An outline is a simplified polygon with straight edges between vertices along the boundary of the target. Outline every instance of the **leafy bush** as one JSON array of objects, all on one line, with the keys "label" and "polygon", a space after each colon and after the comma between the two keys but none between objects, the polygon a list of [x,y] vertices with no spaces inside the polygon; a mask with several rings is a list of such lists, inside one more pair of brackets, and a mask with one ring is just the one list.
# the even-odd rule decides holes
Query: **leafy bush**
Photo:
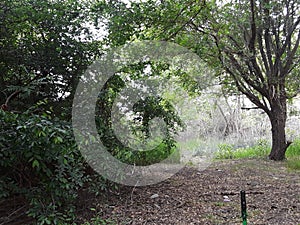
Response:
[{"label": "leafy bush", "polygon": [[23,194],[28,200],[31,206],[27,214],[36,219],[39,224],[58,224],[62,221],[70,221],[75,217],[74,213],[75,209],[73,203],[77,196],[78,189],[89,179],[85,174],[85,165],[82,157],[76,146],[72,133],[71,124],[57,119],[52,119],[49,114],[37,115],[33,115],[29,113],[19,114],[14,114],[0,110],[0,195],[7,198],[12,195]]},{"label": "leafy bush", "polygon": [[158,163],[172,155],[172,162],[177,164],[180,160],[180,155],[178,151],[177,152],[175,147],[171,148],[164,143],[164,142],[162,142],[155,148],[151,150],[145,151],[135,151],[124,149],[121,151],[119,151],[119,155],[115,156],[123,162],[134,165],[143,166],[149,165],[153,164]]}]

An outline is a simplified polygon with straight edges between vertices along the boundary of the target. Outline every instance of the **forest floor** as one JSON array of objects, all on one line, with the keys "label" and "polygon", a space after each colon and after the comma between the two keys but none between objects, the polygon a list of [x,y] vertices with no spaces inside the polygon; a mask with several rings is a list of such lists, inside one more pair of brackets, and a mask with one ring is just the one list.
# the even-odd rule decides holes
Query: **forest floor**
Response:
[{"label": "forest floor", "polygon": [[[95,225],[106,224],[117,224],[124,225],[128,224],[171,225],[188,225],[192,224],[205,225],[230,225],[241,224],[240,190],[246,190],[248,225],[300,225],[300,171],[290,171],[286,169],[285,162],[276,162],[260,159],[240,159],[238,160],[230,160],[216,161],[204,170],[200,170],[193,166],[188,166],[172,177],[160,183],[151,186],[137,187],[122,186],[116,191],[97,196],[91,195],[86,191],[82,191],[77,202],[77,213],[78,219],[75,224],[91,224]],[[22,206],[23,197],[17,197],[10,201],[10,205],[18,206],[18,210],[11,210],[6,202],[0,209],[0,225],[22,225],[31,223],[32,219],[25,217],[26,205]],[[1,216],[1,212],[7,215],[15,220],[7,220]],[[113,223],[103,223],[102,219],[111,220]]]},{"label": "forest floor", "polygon": [[241,224],[240,194],[240,190],[245,190],[246,192],[248,219],[248,224],[263,225],[282,225],[286,224],[293,225],[300,225],[300,171],[288,171],[285,166],[284,162],[274,162],[267,160],[257,160],[241,159],[239,160],[234,160],[214,161],[207,169],[200,171],[192,166],[186,167],[178,173],[169,179],[156,185],[141,187],[123,187],[116,193],[112,193],[107,196],[98,196],[97,198],[87,195],[83,195],[79,200],[80,211],[78,211],[78,215],[81,221],[91,221],[91,218],[95,216],[95,212],[97,212],[98,217],[115,221],[111,224],[152,224],[159,225],[176,224],[180,225],[191,224],[210,225],[224,224],[228,225]]}]

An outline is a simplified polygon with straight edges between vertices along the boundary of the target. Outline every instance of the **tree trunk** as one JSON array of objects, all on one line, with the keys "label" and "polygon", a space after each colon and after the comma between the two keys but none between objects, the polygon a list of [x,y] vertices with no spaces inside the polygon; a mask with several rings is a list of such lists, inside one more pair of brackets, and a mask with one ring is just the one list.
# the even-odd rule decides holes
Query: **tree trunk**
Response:
[{"label": "tree trunk", "polygon": [[281,101],[274,104],[270,113],[269,116],[271,122],[272,130],[272,148],[269,157],[269,159],[277,161],[286,159],[285,158],[285,153],[288,147],[291,143],[286,141],[286,136],[285,131],[287,115],[286,108],[286,101],[287,100],[283,99]]}]

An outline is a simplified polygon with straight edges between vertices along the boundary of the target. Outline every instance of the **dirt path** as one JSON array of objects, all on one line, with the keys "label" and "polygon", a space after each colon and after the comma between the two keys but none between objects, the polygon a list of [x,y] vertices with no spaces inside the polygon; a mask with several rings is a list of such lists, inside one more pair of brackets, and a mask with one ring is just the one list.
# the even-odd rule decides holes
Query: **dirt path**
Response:
[{"label": "dirt path", "polygon": [[95,208],[100,217],[113,219],[119,224],[178,224],[182,225],[187,224],[210,224],[214,225],[221,224],[232,225],[237,224],[241,224],[240,213],[240,190],[245,190],[247,194],[248,224],[263,225],[281,225],[285,224],[294,225],[300,225],[300,172],[290,172],[284,167],[284,163],[276,163],[265,160],[238,160],[234,161],[222,161],[215,162],[204,171],[199,171],[195,168],[191,167],[187,167],[171,178],[159,184],[145,187],[123,187],[119,193],[104,197],[90,199],[86,198],[84,204],[81,198],[81,211],[79,212],[82,218],[90,218],[96,212],[88,210],[92,207]]}]

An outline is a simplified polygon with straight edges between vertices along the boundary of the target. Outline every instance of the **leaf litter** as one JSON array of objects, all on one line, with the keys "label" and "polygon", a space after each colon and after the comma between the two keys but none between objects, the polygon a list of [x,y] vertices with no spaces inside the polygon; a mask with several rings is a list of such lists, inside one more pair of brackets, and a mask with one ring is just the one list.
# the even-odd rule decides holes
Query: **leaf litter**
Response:
[{"label": "leaf litter", "polygon": [[241,224],[240,190],[245,190],[247,202],[248,224],[263,225],[300,225],[300,171],[288,171],[285,166],[285,162],[276,162],[260,159],[242,159],[238,160],[233,160],[215,161],[206,169],[200,172],[196,167],[188,166],[169,179],[154,185],[142,187],[132,187],[124,186],[120,187],[118,192],[91,198],[78,214],[80,221],[89,221],[93,217],[95,212],[90,213],[89,208],[95,208],[98,216],[102,218],[115,221],[115,224],[164,224],[177,225],[192,224],[219,225],[224,224],[229,225]]}]

